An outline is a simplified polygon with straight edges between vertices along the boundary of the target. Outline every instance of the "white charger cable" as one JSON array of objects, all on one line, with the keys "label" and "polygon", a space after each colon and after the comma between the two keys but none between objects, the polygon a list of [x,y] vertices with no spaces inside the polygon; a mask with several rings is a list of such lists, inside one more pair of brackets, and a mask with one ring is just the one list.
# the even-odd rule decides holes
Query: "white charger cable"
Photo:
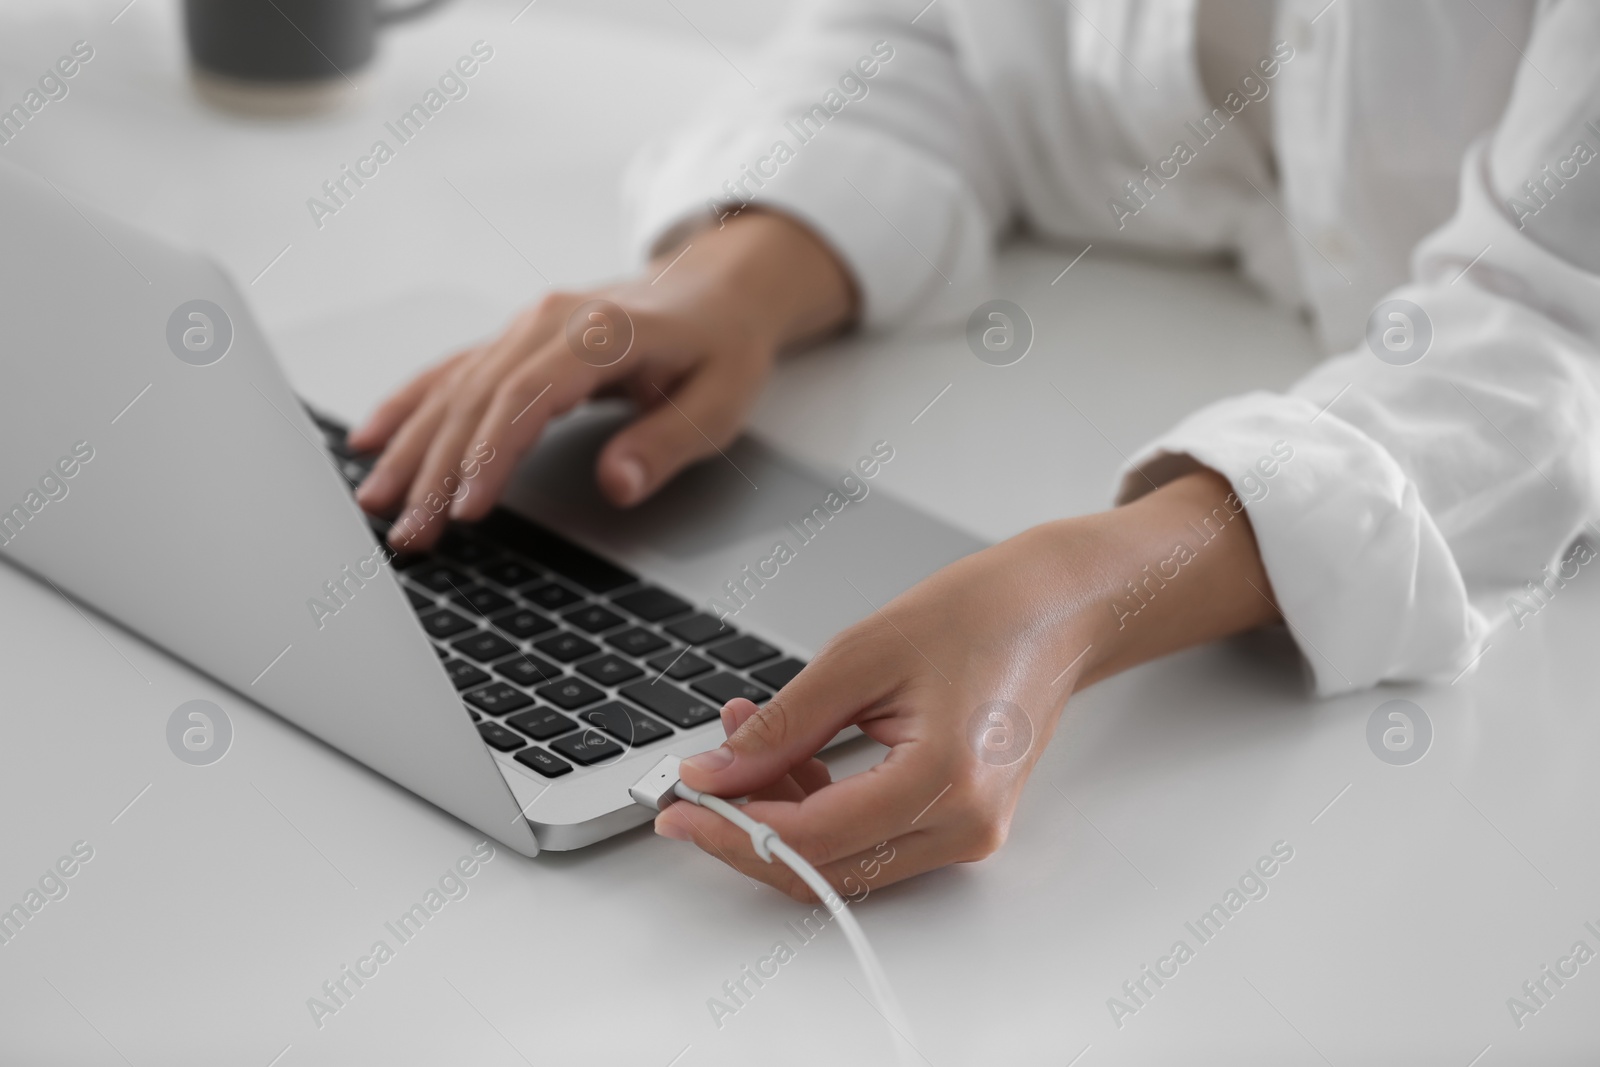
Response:
[{"label": "white charger cable", "polygon": [[838,920],[864,974],[877,1007],[895,1034],[895,1045],[902,1062],[909,1062],[907,1048],[914,1050],[909,1036],[911,1031],[886,976],[863,931],[844,900],[809,862],[787,845],[771,827],[750,817],[738,806],[725,799],[689,788],[679,777],[680,757],[667,756],[628,791],[635,802],[657,813],[680,799],[717,813],[749,835],[755,852],[766,862],[781,861],[802,880]]}]

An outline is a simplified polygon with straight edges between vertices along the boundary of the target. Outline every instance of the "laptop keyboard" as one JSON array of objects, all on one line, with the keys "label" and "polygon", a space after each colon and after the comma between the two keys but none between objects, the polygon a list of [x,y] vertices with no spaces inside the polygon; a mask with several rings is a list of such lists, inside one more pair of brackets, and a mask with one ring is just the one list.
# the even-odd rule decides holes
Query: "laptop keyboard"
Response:
[{"label": "laptop keyboard", "polygon": [[[745,634],[670,593],[501,507],[480,523],[452,525],[432,553],[395,558],[396,576],[487,746],[548,779],[600,765],[718,719],[721,706],[736,695],[763,703],[805,665],[760,638]],[[348,449],[343,428],[312,413],[351,489],[367,475],[373,460]],[[369,518],[380,540],[389,524]]]}]

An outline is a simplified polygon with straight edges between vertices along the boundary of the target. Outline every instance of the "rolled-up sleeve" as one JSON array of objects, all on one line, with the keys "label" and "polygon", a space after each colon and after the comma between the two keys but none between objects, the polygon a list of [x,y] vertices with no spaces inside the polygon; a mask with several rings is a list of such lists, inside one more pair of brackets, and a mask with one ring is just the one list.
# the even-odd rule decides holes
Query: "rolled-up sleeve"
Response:
[{"label": "rolled-up sleeve", "polygon": [[[1476,144],[1462,163],[1458,212],[1413,252],[1411,282],[1388,295],[1421,310],[1411,328],[1432,331],[1424,356],[1403,366],[1384,361],[1367,347],[1330,359],[1285,394],[1256,393],[1211,404],[1141,450],[1121,477],[1119,499],[1130,499],[1198,462],[1228,477],[1246,506],[1278,604],[1323,694],[1390,681],[1453,679],[1481,658],[1501,625],[1521,626],[1593,553],[1568,551],[1600,514],[1600,161],[1574,162],[1600,146],[1600,108],[1600,6],[1566,0],[1548,8],[1536,26],[1506,114],[1493,134]],[[1257,462],[1279,443],[1293,454],[1265,478]]]},{"label": "rolled-up sleeve", "polygon": [[640,259],[658,251],[663,240],[690,227],[721,224],[749,204],[789,214],[808,226],[836,252],[853,275],[862,297],[865,326],[892,326],[931,306],[947,291],[968,292],[982,283],[990,264],[995,236],[1014,211],[997,152],[986,146],[981,102],[962,74],[938,8],[912,22],[904,5],[881,0],[856,0],[807,10],[789,26],[755,73],[760,86],[737,102],[720,101],[689,127],[646,147],[624,178],[625,232]]}]

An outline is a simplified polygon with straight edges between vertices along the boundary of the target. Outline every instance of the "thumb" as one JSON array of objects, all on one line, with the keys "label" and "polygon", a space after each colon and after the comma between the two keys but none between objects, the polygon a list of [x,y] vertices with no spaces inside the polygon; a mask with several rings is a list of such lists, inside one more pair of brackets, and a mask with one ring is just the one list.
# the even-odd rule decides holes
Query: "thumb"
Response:
[{"label": "thumb", "polygon": [[860,710],[875,703],[879,694],[872,687],[870,641],[845,634],[828,646],[766,705],[750,713],[748,706],[731,709],[742,721],[721,747],[685,759],[679,771],[685,783],[697,790],[725,797],[744,796],[773,784],[817,754],[836,734],[854,722]]},{"label": "thumb", "polygon": [[762,375],[743,373],[738,365],[702,363],[677,388],[669,390],[647,381],[638,390],[653,407],[615,435],[603,449],[597,461],[596,476],[605,495],[618,506],[630,506],[644,500],[685,467],[726,447],[737,435],[762,382]]}]

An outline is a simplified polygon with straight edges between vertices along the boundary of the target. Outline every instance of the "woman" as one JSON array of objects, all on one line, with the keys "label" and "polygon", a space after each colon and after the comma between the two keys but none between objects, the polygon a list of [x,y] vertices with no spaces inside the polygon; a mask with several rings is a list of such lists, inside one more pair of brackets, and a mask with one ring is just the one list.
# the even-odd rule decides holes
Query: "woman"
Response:
[{"label": "woman", "polygon": [[[764,709],[738,700],[723,710],[728,743],[685,763],[684,779],[702,791],[756,797],[750,808],[838,883],[884,840],[896,849],[879,885],[999,848],[1022,786],[1073,689],[1172,650],[1284,619],[1323,694],[1393,680],[1453,678],[1474,663],[1489,632],[1559,576],[1551,568],[1599,509],[1600,366],[1600,8],[1574,0],[1385,4],[1375,0],[854,1],[796,19],[748,102],[720,108],[640,161],[629,184],[634,233],[650,264],[638,277],[594,292],[550,295],[496,340],[429,369],[384,404],[353,440],[384,453],[359,499],[380,514],[420,501],[475,446],[526,452],[549,419],[603,390],[632,395],[641,413],[602,450],[596,478],[614,503],[632,505],[736,435],[779,354],[853,328],[883,329],[936,314],[983,278],[995,240],[1015,225],[1046,239],[1233,256],[1242,272],[1278,299],[1304,309],[1333,357],[1285,394],[1249,393],[1200,410],[1132,458],[1113,510],[1044,524],[948,567],[835,639]],[[809,895],[784,869],[757,860],[742,834],[698,809],[676,804],[656,825],[801,898]],[[573,313],[597,298],[623,309],[635,332],[628,359],[577,360],[566,336]],[[835,784],[814,753],[852,722],[891,749],[881,766]],[[451,510],[461,520],[484,516],[510,475],[496,463]],[[991,759],[992,730],[1026,738],[1022,759]]]}]

